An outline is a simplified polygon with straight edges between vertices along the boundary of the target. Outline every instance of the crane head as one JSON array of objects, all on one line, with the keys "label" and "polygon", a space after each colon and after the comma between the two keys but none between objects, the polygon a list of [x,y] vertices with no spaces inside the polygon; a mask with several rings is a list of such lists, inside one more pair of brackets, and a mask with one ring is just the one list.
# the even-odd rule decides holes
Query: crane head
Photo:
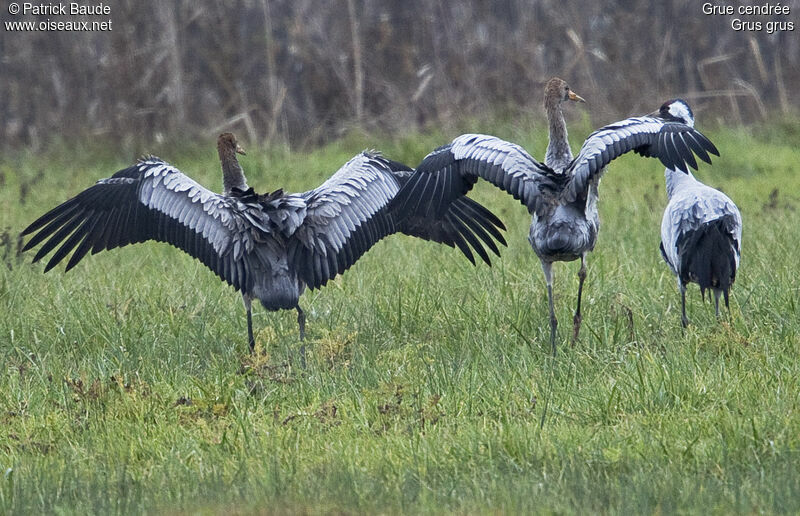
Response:
[{"label": "crane head", "polygon": [[695,121],[693,113],[687,102],[681,99],[674,99],[664,103],[657,112],[655,112],[651,115],[667,120],[682,123],[693,128]]},{"label": "crane head", "polygon": [[236,153],[246,155],[245,151],[238,143],[234,135],[230,132],[226,132],[219,135],[217,145],[221,155],[225,152]]},{"label": "crane head", "polygon": [[571,90],[567,82],[562,79],[557,77],[552,77],[547,83],[545,87],[545,104],[557,102],[558,103],[565,101],[586,102],[583,98]]}]

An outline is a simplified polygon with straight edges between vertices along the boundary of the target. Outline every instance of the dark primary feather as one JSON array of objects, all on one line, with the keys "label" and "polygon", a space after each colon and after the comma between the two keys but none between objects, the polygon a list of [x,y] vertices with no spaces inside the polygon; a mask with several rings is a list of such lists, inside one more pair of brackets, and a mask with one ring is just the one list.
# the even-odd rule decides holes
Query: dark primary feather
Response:
[{"label": "dark primary feather", "polygon": [[[692,152],[705,162],[711,164],[710,153],[719,157],[719,152],[715,145],[704,135],[698,131],[680,122],[665,122],[659,133],[659,139],[652,141],[648,140],[646,144],[633,148],[634,153],[647,157],[658,157],[662,163],[668,168],[686,169],[681,160],[682,157],[691,165],[693,158]],[[681,138],[678,142],[682,151],[680,155],[674,153],[671,149],[676,137]],[[677,162],[676,166],[668,165]],[[652,117],[639,117],[643,119]],[[684,128],[689,127],[689,132]],[[689,147],[684,150],[684,145]],[[698,167],[692,165],[694,169]]]}]

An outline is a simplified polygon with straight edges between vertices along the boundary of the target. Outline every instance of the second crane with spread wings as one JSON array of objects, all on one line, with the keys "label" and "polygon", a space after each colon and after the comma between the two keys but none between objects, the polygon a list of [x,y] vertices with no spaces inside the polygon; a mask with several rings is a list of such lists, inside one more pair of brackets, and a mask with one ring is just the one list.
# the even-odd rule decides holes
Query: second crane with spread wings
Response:
[{"label": "second crane with spread wings", "polygon": [[567,138],[567,131],[561,107],[562,101],[583,101],[562,79],[554,78],[546,84],[544,102],[549,124],[550,139],[543,165],[519,146],[492,136],[473,134],[459,136],[449,144],[435,150],[425,158],[395,198],[400,213],[424,213],[440,216],[457,199],[464,195],[481,178],[506,191],[526,206],[532,215],[529,237],[530,244],[541,262],[547,285],[551,330],[551,347],[555,353],[557,322],[554,310],[552,288],[552,262],[581,259],[577,305],[574,317],[573,338],[577,338],[581,322],[581,293],[586,274],[586,257],[596,243],[599,226],[597,205],[599,180],[607,164],[622,154],[633,151],[643,156],[659,158],[668,168],[688,170],[687,164],[697,168],[694,154],[710,164],[709,153],[719,154],[714,145],[702,134],[667,112],[626,119],[604,127],[591,134],[584,143],[577,157],[573,158]]},{"label": "second crane with spread wings", "polygon": [[301,341],[304,335],[305,317],[298,300],[305,287],[318,288],[350,267],[381,238],[397,232],[457,247],[475,264],[471,249],[489,264],[489,257],[481,242],[499,255],[494,239],[505,245],[500,229],[506,229],[497,217],[478,203],[464,197],[455,200],[440,216],[431,217],[408,211],[401,217],[389,211],[387,206],[413,171],[401,164],[367,152],[354,156],[322,185],[305,193],[287,194],[280,190],[259,196],[248,185],[235,153],[243,152],[230,132],[221,134],[217,143],[222,167],[224,192],[217,195],[159,158],[149,157],[104,179],[41,216],[22,232],[33,235],[23,251],[45,242],[34,257],[36,262],[58,247],[44,270],[48,271],[72,252],[65,270],[73,268],[86,254],[151,240],[171,243],[202,262],[222,279],[242,293],[247,315],[247,325],[250,350],[254,348],[251,302],[258,299],[267,310],[297,309]]}]

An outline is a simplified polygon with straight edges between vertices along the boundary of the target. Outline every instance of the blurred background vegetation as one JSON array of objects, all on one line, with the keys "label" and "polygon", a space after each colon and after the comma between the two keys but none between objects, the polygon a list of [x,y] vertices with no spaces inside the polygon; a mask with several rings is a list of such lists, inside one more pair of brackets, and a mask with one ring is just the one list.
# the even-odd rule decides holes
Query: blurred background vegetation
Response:
[{"label": "blurred background vegetation", "polygon": [[[111,32],[14,32],[0,30],[0,147],[37,149],[53,143],[92,140],[120,145],[132,152],[141,152],[153,144],[214,136],[221,130],[234,130],[251,143],[305,148],[330,141],[352,130],[394,135],[432,127],[445,129],[462,120],[539,118],[542,83],[552,75],[562,76],[588,101],[595,126],[630,114],[650,112],[668,98],[683,96],[702,114],[702,124],[736,125],[762,121],[774,115],[795,116],[800,105],[791,88],[800,81],[800,46],[796,31],[733,31],[730,16],[704,16],[701,3],[693,0],[584,2],[575,0],[513,0],[454,2],[439,0],[380,1],[376,0],[246,0],[215,2],[133,0],[111,2]],[[800,0],[791,0],[789,16],[738,18],[762,21],[796,21]],[[3,7],[2,20],[42,20],[30,15],[10,16]],[[51,16],[51,20],[74,20],[78,17]]]}]

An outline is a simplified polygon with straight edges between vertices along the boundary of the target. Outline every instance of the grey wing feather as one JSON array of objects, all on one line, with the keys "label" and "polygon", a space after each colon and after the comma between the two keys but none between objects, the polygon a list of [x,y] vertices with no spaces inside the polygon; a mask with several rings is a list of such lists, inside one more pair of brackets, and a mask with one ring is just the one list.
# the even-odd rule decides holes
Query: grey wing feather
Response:
[{"label": "grey wing feather", "polygon": [[384,216],[378,216],[400,188],[383,161],[363,152],[350,160],[318,188],[302,194],[307,206],[305,219],[294,233],[289,252],[289,259],[296,267],[300,276],[310,288],[317,288],[348,268],[375,243],[385,236],[395,231],[393,221]]},{"label": "grey wing feather", "polygon": [[403,188],[395,202],[399,212],[403,214],[432,211],[441,216],[453,201],[467,193],[479,178],[487,181],[507,192],[527,207],[530,212],[538,211],[558,188],[560,177],[547,167],[537,161],[518,145],[488,135],[466,134],[456,138],[448,145],[438,148],[427,156],[417,168],[415,173]]},{"label": "grey wing feather", "polygon": [[571,177],[563,192],[565,200],[571,202],[585,196],[590,182],[597,179],[611,161],[632,150],[645,157],[657,157],[669,168],[688,171],[688,166],[698,168],[693,153],[710,164],[709,153],[719,155],[717,149],[704,135],[689,126],[655,117],[633,117],[604,127],[592,133],[584,143],[579,153],[566,170]]},{"label": "grey wing feather", "polygon": [[443,217],[433,217],[413,212],[404,217],[391,210],[391,202],[413,171],[406,166],[369,153],[362,153],[352,159],[321,186],[303,194],[307,204],[307,212],[303,223],[296,231],[289,250],[289,260],[297,269],[300,276],[310,288],[318,288],[350,267],[377,242],[386,236],[397,232],[457,247],[474,263],[472,248],[488,263],[489,259],[479,240],[483,241],[494,253],[499,254],[492,236],[505,245],[504,239],[497,229],[505,229],[501,222],[489,210],[469,199],[459,199]]},{"label": "grey wing feather", "polygon": [[65,270],[71,269],[90,251],[94,253],[148,240],[167,242],[198,259],[224,280],[238,289],[248,288],[252,281],[246,257],[253,249],[258,233],[267,229],[262,223],[261,209],[256,196],[238,198],[221,196],[210,191],[162,160],[150,157],[99,182],[40,217],[23,231],[23,235],[35,233],[23,250],[28,250],[45,241],[34,258],[34,263],[58,247],[44,270],[51,269],[72,252]]}]

